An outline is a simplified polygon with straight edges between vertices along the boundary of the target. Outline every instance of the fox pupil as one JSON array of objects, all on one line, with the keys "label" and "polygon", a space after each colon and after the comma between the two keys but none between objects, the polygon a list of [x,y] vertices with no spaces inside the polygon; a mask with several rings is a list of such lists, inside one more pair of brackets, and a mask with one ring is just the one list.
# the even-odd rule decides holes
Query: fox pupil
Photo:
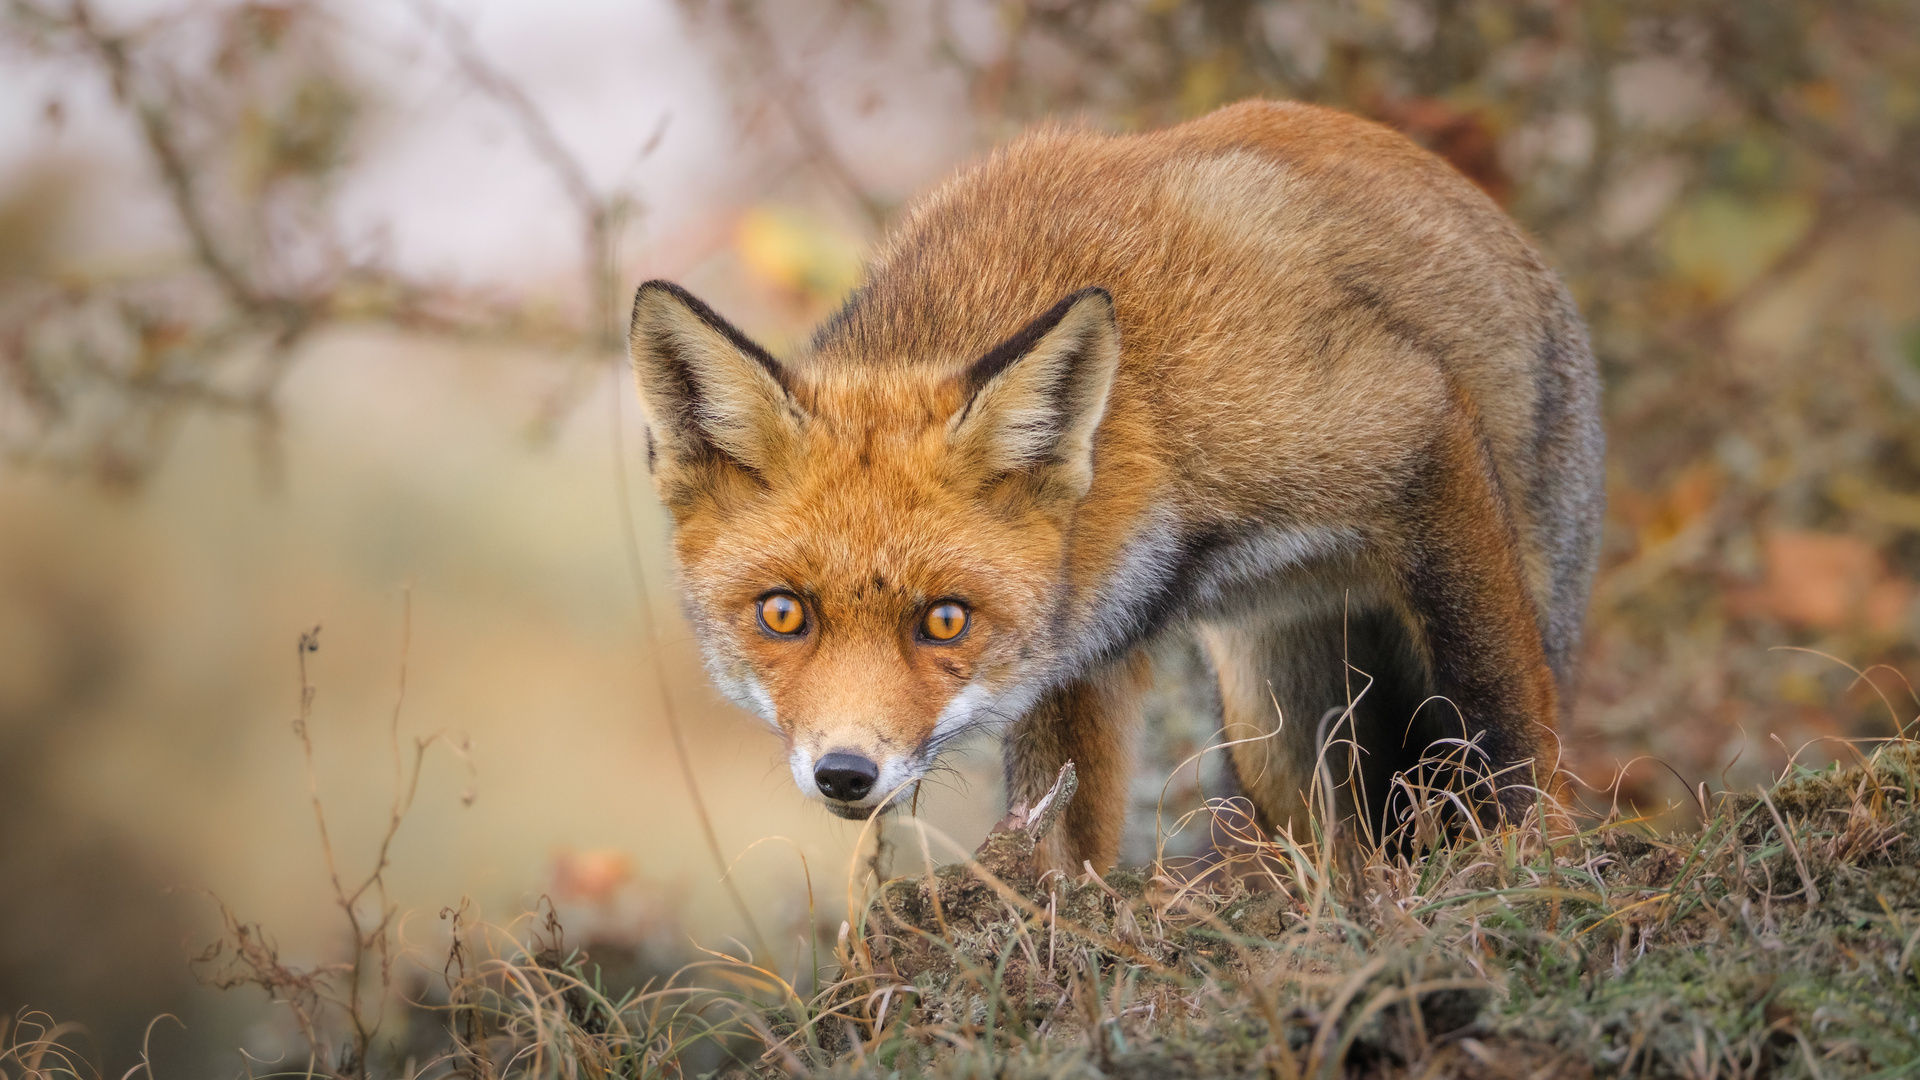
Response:
[{"label": "fox pupil", "polygon": [[760,619],[767,629],[777,634],[790,635],[797,633],[802,627],[804,616],[801,606],[797,599],[789,594],[779,593],[765,598],[760,605]]},{"label": "fox pupil", "polygon": [[938,641],[949,641],[957,637],[965,628],[968,616],[964,607],[953,603],[944,603],[937,606],[930,611],[926,621],[926,631],[928,636]]}]

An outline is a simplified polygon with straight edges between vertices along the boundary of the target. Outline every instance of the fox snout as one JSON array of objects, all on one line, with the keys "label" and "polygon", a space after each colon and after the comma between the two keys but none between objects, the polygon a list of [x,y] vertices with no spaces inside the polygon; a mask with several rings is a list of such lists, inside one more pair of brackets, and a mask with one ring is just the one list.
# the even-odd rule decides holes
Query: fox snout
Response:
[{"label": "fox snout", "polygon": [[841,752],[827,754],[815,765],[813,773],[815,783],[821,793],[831,800],[850,803],[864,800],[872,791],[879,775],[879,767],[862,755]]},{"label": "fox snout", "polygon": [[880,810],[883,803],[888,810],[902,803],[904,797],[894,795],[920,778],[922,769],[915,755],[908,753],[894,753],[882,748],[878,753],[841,744],[832,747],[817,757],[802,745],[792,745],[789,762],[795,783],[806,794],[817,794],[831,813],[852,820],[865,820]]}]

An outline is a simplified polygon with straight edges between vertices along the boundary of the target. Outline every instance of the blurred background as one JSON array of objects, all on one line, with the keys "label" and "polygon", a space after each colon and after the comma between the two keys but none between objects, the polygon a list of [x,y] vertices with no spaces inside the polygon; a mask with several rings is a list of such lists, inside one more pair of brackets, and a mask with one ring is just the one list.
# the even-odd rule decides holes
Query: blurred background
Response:
[{"label": "blurred background", "polygon": [[[313,815],[316,792],[348,888],[374,870],[419,738],[437,733],[382,877],[401,976],[420,995],[446,955],[449,907],[504,924],[549,898],[573,939],[650,972],[706,946],[767,949],[789,973],[816,930],[831,940],[874,839],[804,804],[771,737],[708,688],[680,612],[618,345],[625,299],[644,277],[678,279],[778,351],[793,346],[853,283],[864,251],[910,198],[956,164],[1046,117],[1122,132],[1171,123],[1251,95],[1321,101],[1383,120],[1447,157],[1535,234],[1589,317],[1606,384],[1610,513],[1565,764],[1609,802],[1684,823],[1693,786],[1751,786],[1788,765],[1847,758],[1841,739],[1885,737],[1916,713],[1920,629],[1920,4],[1910,0],[1219,0],[926,0],[759,3],[752,0],[293,0],[5,0],[0,27],[0,1014],[36,1009],[87,1028],[77,1043],[110,1076],[137,1062],[149,1019],[156,1076],[228,1074],[305,1054],[288,988],[214,989],[233,954],[188,964],[235,924],[258,925],[283,965],[309,969],[353,954]],[[1207,740],[1210,693],[1190,643],[1164,644],[1128,858],[1150,859],[1162,786],[1170,814],[1200,798],[1203,777],[1174,767]],[[998,814],[996,751],[980,745],[919,806],[920,819],[969,849]],[[895,865],[919,864],[918,837],[893,828]]]}]

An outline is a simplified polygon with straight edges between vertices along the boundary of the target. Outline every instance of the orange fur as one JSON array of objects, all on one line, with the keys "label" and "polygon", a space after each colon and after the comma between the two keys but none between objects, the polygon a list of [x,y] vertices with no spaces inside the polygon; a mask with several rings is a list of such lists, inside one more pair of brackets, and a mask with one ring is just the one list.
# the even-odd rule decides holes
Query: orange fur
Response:
[{"label": "orange fur", "polygon": [[[1347,805],[1383,815],[1387,782],[1438,738],[1466,736],[1502,781],[1502,804],[1520,806],[1567,689],[1597,543],[1600,479],[1597,386],[1583,328],[1563,288],[1511,220],[1450,167],[1390,130],[1327,109],[1251,101],[1165,131],[1119,138],[1057,127],[1033,132],[946,182],[914,207],[877,253],[866,280],[802,354],[777,361],[678,288],[650,282],[636,296],[632,343],[658,490],[676,520],[675,548],[690,609],[716,683],[782,731],[803,791],[823,754],[860,753],[880,767],[875,792],[831,807],[861,817],[893,787],[916,782],[951,737],[988,724],[1006,728],[1011,797],[1036,798],[1063,760],[1075,759],[1083,780],[1053,862],[1109,864],[1117,851],[1143,645],[1172,626],[1196,625],[1219,676],[1228,734],[1281,733],[1234,751],[1235,771],[1269,826],[1296,819],[1317,753],[1323,712],[1349,705],[1349,685],[1373,685],[1349,719],[1360,748]],[[757,625],[755,601],[776,588],[797,594],[809,610],[807,632],[785,639]],[[950,598],[971,609],[970,629],[953,643],[930,642],[915,631],[930,604]]]}]

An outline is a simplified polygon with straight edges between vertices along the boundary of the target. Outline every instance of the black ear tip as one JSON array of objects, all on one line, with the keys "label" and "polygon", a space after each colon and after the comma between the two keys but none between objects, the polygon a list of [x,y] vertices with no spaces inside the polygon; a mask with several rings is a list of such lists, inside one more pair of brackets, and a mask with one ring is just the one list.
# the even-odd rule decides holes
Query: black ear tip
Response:
[{"label": "black ear tip", "polygon": [[671,322],[678,320],[681,315],[656,307],[648,311],[644,306],[651,296],[664,293],[676,302],[682,313],[689,313],[710,330],[722,336],[736,348],[759,363],[784,389],[790,389],[788,378],[781,366],[773,357],[705,303],[677,284],[664,279],[651,279],[641,284],[636,291],[629,329],[629,340],[636,348],[650,328],[642,322],[643,311],[651,320],[664,316]]},{"label": "black ear tip", "polygon": [[689,302],[698,303],[689,292],[674,282],[664,279],[651,279],[642,283],[637,287],[634,299],[634,306],[636,311],[650,294],[663,292],[685,303]]},{"label": "black ear tip", "polygon": [[630,313],[630,323],[637,326],[642,308],[651,294],[658,292],[672,292],[678,287],[663,279],[652,279],[639,284],[634,295]]},{"label": "black ear tip", "polygon": [[1066,312],[1084,307],[1086,315],[1102,311],[1108,319],[1116,318],[1116,305],[1112,293],[1105,287],[1096,285],[1082,288],[1068,295],[1055,307],[1060,317],[1064,317]]}]

